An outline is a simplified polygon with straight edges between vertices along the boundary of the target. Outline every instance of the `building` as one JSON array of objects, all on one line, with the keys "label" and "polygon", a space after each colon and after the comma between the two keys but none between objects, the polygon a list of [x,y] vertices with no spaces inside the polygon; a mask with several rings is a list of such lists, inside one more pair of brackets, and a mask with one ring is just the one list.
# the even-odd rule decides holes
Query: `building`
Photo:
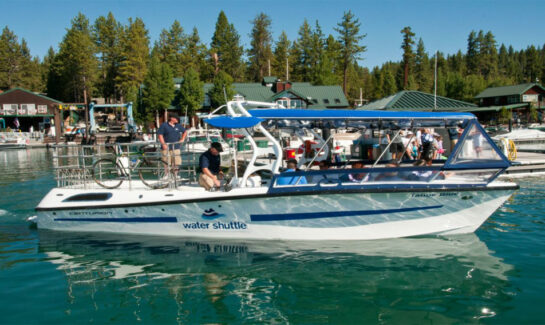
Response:
[{"label": "building", "polygon": [[[261,83],[233,83],[233,87],[236,93],[235,97],[241,97],[249,101],[274,102],[281,104],[287,108],[320,109],[333,109],[348,108],[349,104],[340,86],[318,86],[305,82],[296,82],[282,81],[276,77],[264,77]],[[202,108],[204,110],[209,110],[212,108],[208,93],[213,87],[213,83],[206,83],[204,86],[205,97]],[[176,89],[184,79],[181,78],[175,78]]]},{"label": "building", "polygon": [[359,110],[389,110],[412,111],[464,111],[468,112],[478,108],[475,104],[434,95],[418,91],[409,91],[405,90],[379,100],[374,101],[365,105],[358,107]]},{"label": "building", "polygon": [[19,129],[26,132],[30,130],[31,126],[35,130],[42,130],[50,127],[54,117],[54,111],[61,102],[43,95],[32,92],[22,88],[14,88],[0,94],[0,118],[3,119],[6,128]]},{"label": "building", "polygon": [[[487,88],[475,97],[479,103],[479,107],[476,111],[479,115],[481,122],[486,121],[494,123],[497,121],[497,113],[503,108],[512,111],[513,119],[517,120],[528,121],[531,106],[537,109],[545,109],[545,88],[539,84],[535,83],[526,83],[517,85]],[[542,120],[541,116],[537,119]]]}]

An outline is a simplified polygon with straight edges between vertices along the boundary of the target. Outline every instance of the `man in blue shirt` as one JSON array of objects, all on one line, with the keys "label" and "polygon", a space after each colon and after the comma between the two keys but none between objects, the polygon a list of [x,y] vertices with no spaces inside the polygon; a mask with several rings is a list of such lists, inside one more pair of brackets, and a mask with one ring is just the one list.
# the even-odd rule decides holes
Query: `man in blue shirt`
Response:
[{"label": "man in blue shirt", "polygon": [[179,124],[179,120],[178,116],[174,115],[170,115],[168,121],[163,123],[160,127],[157,132],[159,142],[161,143],[161,147],[163,156],[163,160],[168,163],[167,158],[169,154],[169,149],[171,150],[170,154],[172,159],[171,162],[174,167],[181,165],[181,151],[180,153],[181,144],[185,139],[187,135],[187,131]]},{"label": "man in blue shirt", "polygon": [[201,173],[199,177],[199,184],[207,190],[209,190],[214,187],[219,188],[220,186],[220,182],[219,180],[223,178],[223,173],[220,168],[221,160],[220,154],[223,150],[221,144],[217,142],[213,142],[208,150],[201,155],[199,159],[199,169]]},{"label": "man in blue shirt", "polygon": [[[277,178],[276,184],[279,185],[302,185],[307,184],[307,180],[305,176],[283,176],[285,177],[281,177]],[[296,172],[297,170],[297,161],[294,159],[290,159],[287,163],[287,169],[283,172]]]}]

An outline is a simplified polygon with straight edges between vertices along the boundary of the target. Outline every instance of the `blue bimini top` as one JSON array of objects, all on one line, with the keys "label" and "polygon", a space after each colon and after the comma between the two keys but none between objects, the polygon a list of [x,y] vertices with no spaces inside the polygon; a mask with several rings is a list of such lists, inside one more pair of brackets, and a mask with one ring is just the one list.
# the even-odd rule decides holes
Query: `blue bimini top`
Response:
[{"label": "blue bimini top", "polygon": [[475,115],[470,113],[450,112],[419,112],[397,111],[375,111],[353,110],[345,110],[335,109],[323,110],[301,109],[253,109],[248,112],[253,116],[268,120],[273,119],[286,119],[309,120],[375,120],[379,119],[394,120],[460,120],[467,121],[476,119]]}]

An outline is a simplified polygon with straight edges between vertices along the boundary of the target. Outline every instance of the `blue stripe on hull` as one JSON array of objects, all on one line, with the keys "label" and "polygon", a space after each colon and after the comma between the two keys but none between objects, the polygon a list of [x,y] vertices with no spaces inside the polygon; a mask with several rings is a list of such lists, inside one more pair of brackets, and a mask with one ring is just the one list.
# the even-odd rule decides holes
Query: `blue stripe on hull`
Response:
[{"label": "blue stripe on hull", "polygon": [[133,218],[57,218],[53,220],[58,221],[70,221],[91,222],[117,222],[140,223],[176,223],[178,218],[172,217],[135,217]]},{"label": "blue stripe on hull", "polygon": [[291,220],[312,219],[356,216],[369,215],[393,213],[410,212],[414,211],[435,209],[444,207],[442,205],[435,205],[435,206],[404,208],[393,209],[373,210],[347,211],[320,212],[300,213],[271,214],[265,214],[251,215],[251,221],[259,222],[266,221],[284,221]]}]

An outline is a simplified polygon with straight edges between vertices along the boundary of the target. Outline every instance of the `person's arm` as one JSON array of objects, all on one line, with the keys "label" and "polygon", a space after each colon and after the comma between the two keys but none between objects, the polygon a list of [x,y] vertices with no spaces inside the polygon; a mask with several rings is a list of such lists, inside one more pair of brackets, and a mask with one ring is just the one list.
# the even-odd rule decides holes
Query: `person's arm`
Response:
[{"label": "person's arm", "polygon": [[158,137],[159,141],[161,144],[161,146],[163,150],[167,150],[168,148],[167,144],[165,142],[164,138],[162,134],[159,134]]},{"label": "person's arm", "polygon": [[184,131],[181,138],[180,143],[183,143],[185,140],[187,136],[188,132],[189,131],[185,130]]}]

